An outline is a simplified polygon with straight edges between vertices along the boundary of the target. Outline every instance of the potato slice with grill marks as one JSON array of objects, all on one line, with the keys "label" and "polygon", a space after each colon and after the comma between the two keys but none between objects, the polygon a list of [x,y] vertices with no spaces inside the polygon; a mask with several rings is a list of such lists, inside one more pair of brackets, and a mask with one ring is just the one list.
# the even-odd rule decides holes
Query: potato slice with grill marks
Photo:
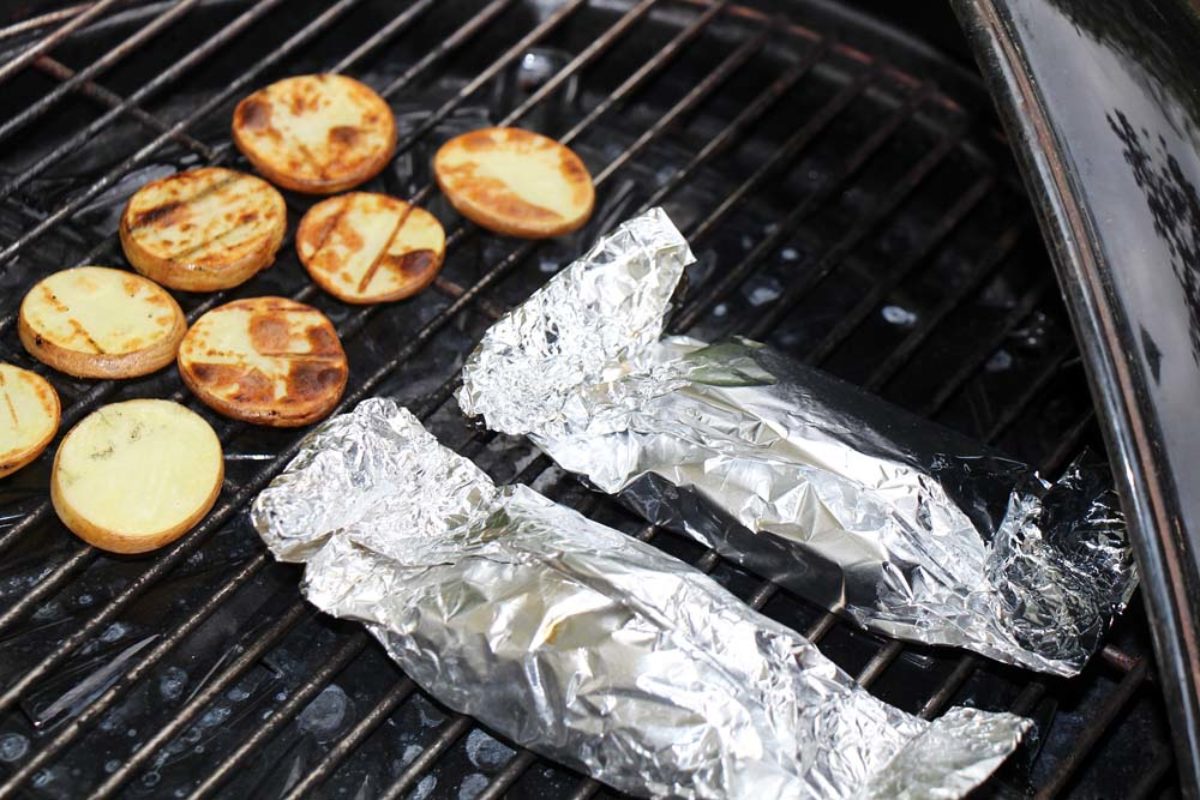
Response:
[{"label": "potato slice with grill marks", "polygon": [[331,73],[291,77],[278,81],[244,98],[235,109],[232,130],[234,143],[258,171],[274,183],[299,192],[321,194],[345,191],[375,176],[389,162],[396,145],[396,124],[388,104],[371,88],[351,78]]},{"label": "potato slice with grill marks", "polygon": [[18,320],[18,334],[25,348],[37,359],[61,371],[78,377],[118,379],[144,375],[164,367],[172,361],[186,329],[186,320],[178,304],[165,290],[141,276],[121,270],[94,266],[85,266],[55,273],[36,284],[23,299]]},{"label": "potato slice with grill marks", "polygon": [[0,478],[8,476],[37,458],[53,438],[59,426],[61,408],[58,396],[50,383],[36,373],[8,364],[0,363]]},{"label": "potato slice with grill marks", "polygon": [[140,399],[106,405],[81,420],[64,438],[56,454],[51,481],[51,499],[56,512],[67,528],[90,544],[111,552],[130,554],[151,551],[179,538],[204,517],[220,493],[224,471],[222,448],[213,428],[198,414],[177,403],[156,399]]},{"label": "potato slice with grill marks", "polygon": [[223,414],[243,421],[275,427],[297,427],[325,418],[340,400],[348,378],[348,361],[331,322],[315,308],[285,298],[261,297],[230,302],[203,315],[188,332],[179,349],[178,364],[183,381],[205,403]]},{"label": "potato slice with grill marks", "polygon": [[186,291],[214,291],[240,285],[273,262],[286,230],[286,205],[278,190],[259,178],[224,168],[205,167],[176,174],[150,183],[138,190],[127,204],[120,221],[119,234],[126,257],[140,273],[165,286]]},{"label": "potato slice with grill marks", "polygon": [[439,221],[426,210],[387,195],[368,193],[351,193],[322,201],[311,208],[301,221],[296,236],[297,253],[316,284],[347,303],[365,304],[399,300],[420,292],[433,281],[442,264],[445,250],[445,233]]},{"label": "potato slice with grill marks", "polygon": [[477,224],[501,234],[525,238],[547,238],[571,232],[582,226],[592,214],[595,194],[591,176],[582,161],[572,150],[550,138],[517,128],[487,128],[460,135],[443,144],[434,157],[435,177],[442,191],[458,211]]}]

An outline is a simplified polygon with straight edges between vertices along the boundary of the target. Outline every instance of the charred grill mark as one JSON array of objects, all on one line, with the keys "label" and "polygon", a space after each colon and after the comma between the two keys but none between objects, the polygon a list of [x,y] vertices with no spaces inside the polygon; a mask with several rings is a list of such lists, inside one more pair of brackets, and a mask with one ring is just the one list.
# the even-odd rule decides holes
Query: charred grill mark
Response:
[{"label": "charred grill mark", "polygon": [[[151,225],[168,217],[178,210],[185,207],[185,201],[171,201],[136,214],[130,226],[135,229]],[[171,220],[166,223],[169,224]]]},{"label": "charred grill mark", "polygon": [[398,218],[395,226],[385,242],[379,253],[375,256],[360,280],[356,290],[361,293],[366,290],[381,266],[382,262],[387,256],[390,247],[409,219],[416,206],[408,204],[403,212]]},{"label": "charred grill mark", "polygon": [[271,121],[272,111],[269,103],[256,96],[252,96],[239,105],[237,111],[238,123],[244,130],[252,132],[261,132],[271,127]]},{"label": "charred grill mark", "polygon": [[337,227],[348,210],[350,203],[350,198],[343,198],[337,210],[327,218],[318,230],[313,243],[313,250],[310,258],[315,259],[327,244],[333,232]]},{"label": "charred grill mark", "polygon": [[292,363],[286,380],[287,390],[286,396],[298,401],[307,402],[327,396],[343,383],[347,372],[343,364],[331,364],[318,361],[297,360]]},{"label": "charred grill mark", "polygon": [[69,313],[69,307],[59,299],[49,287],[44,285],[41,287],[43,298],[46,303],[59,313]]},{"label": "charred grill mark", "polygon": [[328,139],[331,144],[348,148],[353,147],[359,140],[361,136],[361,131],[357,128],[353,126],[334,126],[328,132]]},{"label": "charred grill mark", "polygon": [[7,405],[14,429],[15,427],[19,429],[20,425],[19,418],[10,394],[5,393],[4,397]]},{"label": "charred grill mark", "polygon": [[[233,174],[202,187],[195,194],[165,203],[142,212],[138,212],[129,223],[129,231],[135,231],[154,224],[166,217],[166,222],[158,227],[166,227],[177,220],[179,211],[209,196],[223,191],[246,178],[248,176]],[[187,177],[185,172],[164,180],[169,181]]]},{"label": "charred grill mark", "polygon": [[96,354],[106,354],[102,347],[97,343],[83,325],[76,318],[72,317],[67,320],[79,338],[80,337],[93,349]]}]

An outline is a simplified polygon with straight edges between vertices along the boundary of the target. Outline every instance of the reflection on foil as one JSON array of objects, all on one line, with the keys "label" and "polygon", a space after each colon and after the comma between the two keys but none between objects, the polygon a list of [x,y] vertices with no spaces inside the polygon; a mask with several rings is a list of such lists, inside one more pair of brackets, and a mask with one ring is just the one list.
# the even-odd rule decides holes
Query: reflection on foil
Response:
[{"label": "reflection on foil", "polygon": [[641,542],[609,529],[520,485],[499,488],[471,462],[440,446],[411,413],[378,398],[322,425],[309,436],[295,460],[255,501],[251,518],[277,559],[307,562],[303,590],[310,601],[330,614],[363,622],[409,676],[446,705],[480,719],[515,742],[580,769],[621,790],[644,796],[802,798],[959,797],[986,778],[1015,747],[1030,723],[1013,715],[958,708],[932,723],[910,716],[873,698],[799,635],[750,609],[701,572]]},{"label": "reflection on foil", "polygon": [[708,344],[683,337],[661,337],[670,299],[686,266],[694,260],[685,240],[660,208],[623,224],[490,329],[464,367],[459,402],[466,414],[482,416],[490,429],[528,436],[562,466],[623,499],[653,522],[686,532],[760,574],[877,631],[923,643],[965,647],[1003,661],[1063,676],[1078,673],[1133,590],[1137,579],[1114,492],[1102,476],[1076,466],[1052,486],[1024,466],[745,339]]}]

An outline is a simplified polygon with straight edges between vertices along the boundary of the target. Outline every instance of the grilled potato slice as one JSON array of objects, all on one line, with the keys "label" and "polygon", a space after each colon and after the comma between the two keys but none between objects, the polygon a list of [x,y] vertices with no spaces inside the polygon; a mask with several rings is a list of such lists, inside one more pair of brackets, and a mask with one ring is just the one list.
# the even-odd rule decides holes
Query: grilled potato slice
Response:
[{"label": "grilled potato slice", "polygon": [[295,191],[314,194],[334,193],[349,189],[376,175],[390,160],[396,144],[396,124],[389,105],[369,87],[350,78],[332,73],[292,77],[276,82],[244,98],[235,109],[232,130],[234,143],[255,168],[275,184]]},{"label": "grilled potato slice", "polygon": [[287,228],[285,200],[275,188],[257,177],[222,168],[208,167],[190,170],[149,183],[134,194],[126,206],[119,223],[119,235],[126,256],[138,272],[169,288],[187,291],[214,291],[239,285],[273,262]]},{"label": "grilled potato slice", "polygon": [[34,285],[22,302],[18,320],[18,336],[31,355],[54,368],[77,377],[119,379],[145,375],[171,363],[186,329],[186,320],[178,304],[166,291],[149,280],[126,271],[96,266],[87,266],[57,272]]},{"label": "grilled potato slice", "polygon": [[348,303],[365,304],[399,300],[419,292],[432,282],[441,266],[445,251],[445,233],[439,221],[428,211],[387,195],[368,193],[352,193],[325,200],[313,206],[303,217],[295,236],[298,256],[315,282],[328,292]]},{"label": "grilled potato slice", "polygon": [[59,426],[61,406],[57,393],[45,379],[33,372],[0,362],[0,478],[8,476],[37,458],[53,438]]},{"label": "grilled potato slice", "polygon": [[190,329],[179,350],[178,363],[183,382],[206,404],[225,415],[248,422],[276,427],[294,427],[308,424],[327,416],[341,398],[348,378],[347,359],[331,322],[316,309],[288,299],[276,297],[261,297],[231,302],[206,313]]},{"label": "grilled potato slice", "polygon": [[525,238],[547,238],[571,232],[582,226],[592,214],[595,194],[591,176],[580,158],[570,149],[550,138],[517,128],[487,128],[460,135],[443,144],[434,157],[435,177],[442,191],[458,211],[477,224],[500,234]]},{"label": "grilled potato slice", "polygon": [[221,489],[223,477],[223,451],[214,430],[200,415],[175,402],[155,399],[141,399],[105,405],[80,421],[63,439],[55,458],[51,483],[51,499],[58,516],[71,531],[93,546],[115,553],[131,554],[151,551],[177,539],[194,526],[212,507]]}]

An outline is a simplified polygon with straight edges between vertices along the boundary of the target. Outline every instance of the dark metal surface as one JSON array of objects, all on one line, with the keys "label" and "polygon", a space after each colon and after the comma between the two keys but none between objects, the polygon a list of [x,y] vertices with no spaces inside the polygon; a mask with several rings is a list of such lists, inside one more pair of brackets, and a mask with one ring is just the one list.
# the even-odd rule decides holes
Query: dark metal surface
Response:
[{"label": "dark metal surface", "polygon": [[[283,75],[320,70],[347,71],[383,91],[399,116],[401,153],[372,187],[425,203],[448,227],[448,261],[435,286],[412,301],[350,309],[312,287],[286,241],[279,264],[232,292],[179,296],[190,319],[226,299],[272,293],[314,303],[333,319],[351,357],[351,380],[343,408],[373,394],[390,394],[413,408],[439,436],[503,481],[521,481],[699,565],[756,608],[807,634],[887,701],[931,717],[958,703],[1021,710],[1038,720],[1038,734],[987,794],[1154,792],[1173,781],[1139,613],[1132,612],[1081,679],[1045,682],[972,656],[900,645],[860,632],[674,534],[647,527],[554,469],[525,444],[467,426],[450,400],[460,363],[489,324],[614,223],[647,205],[665,203],[702,257],[678,324],[700,336],[743,331],[1054,471],[1097,436],[1061,308],[1045,288],[1049,270],[1005,152],[975,111],[981,99],[945,91],[965,84],[958,72],[906,71],[868,47],[884,41],[818,5],[660,0],[582,2],[318,0],[153,3],[76,28],[13,74],[0,101],[0,311],[0,357],[43,371],[63,394],[65,426],[104,401],[135,396],[175,397],[209,416],[226,449],[227,484],[210,516],[179,542],[146,558],[113,558],[78,542],[54,518],[44,492],[50,455],[0,485],[0,796],[590,797],[604,788],[495,739],[471,721],[439,707],[400,674],[358,627],[323,619],[299,598],[294,570],[271,563],[244,517],[245,504],[296,452],[297,433],[257,429],[218,418],[190,399],[173,370],[127,383],[72,381],[31,363],[16,340],[11,314],[27,285],[49,271],[88,261],[124,265],[111,219],[139,183],[183,166],[217,163],[246,168],[228,141],[228,113],[242,93]],[[529,125],[573,145],[597,177],[597,215],[580,234],[548,244],[502,240],[461,221],[437,194],[427,163],[440,140],[485,123]],[[9,59],[95,5],[0,32]],[[288,196],[293,225],[312,200]],[[908,54],[890,39],[898,63],[929,64]],[[1127,769],[1149,752],[1156,770]]]},{"label": "dark metal surface", "polygon": [[1200,71],[1200,23],[1195,4],[1174,0],[1148,0],[1136,4],[1090,0],[959,0],[955,3],[978,52],[1028,176],[1078,334],[1137,547],[1145,595],[1188,796],[1200,796],[1200,472],[1200,264],[1200,109],[1196,78]]}]

